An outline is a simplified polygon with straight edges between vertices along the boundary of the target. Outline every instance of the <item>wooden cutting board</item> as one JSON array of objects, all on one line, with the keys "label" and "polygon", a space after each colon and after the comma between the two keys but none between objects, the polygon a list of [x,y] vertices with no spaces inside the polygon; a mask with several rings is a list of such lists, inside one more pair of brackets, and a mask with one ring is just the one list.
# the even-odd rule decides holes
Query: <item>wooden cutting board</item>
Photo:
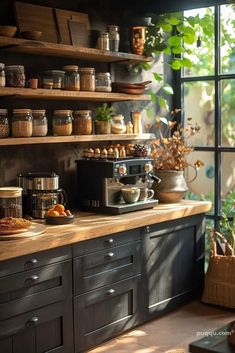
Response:
[{"label": "wooden cutting board", "polygon": [[14,9],[16,21],[20,32],[25,31],[35,30],[43,32],[40,38],[41,41],[56,43],[58,43],[58,32],[57,34],[54,12],[53,8],[36,5],[14,1]]},{"label": "wooden cutting board", "polygon": [[90,24],[88,14],[84,13],[70,11],[58,9],[55,9],[55,13],[60,36],[61,43],[65,44],[86,46],[90,47]]}]

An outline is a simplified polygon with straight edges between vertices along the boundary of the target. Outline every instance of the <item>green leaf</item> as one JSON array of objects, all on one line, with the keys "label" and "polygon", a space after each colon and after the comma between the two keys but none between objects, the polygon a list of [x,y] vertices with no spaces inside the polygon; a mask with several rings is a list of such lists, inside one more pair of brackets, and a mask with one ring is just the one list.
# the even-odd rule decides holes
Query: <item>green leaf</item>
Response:
[{"label": "green leaf", "polygon": [[171,50],[168,46],[165,50],[164,48],[164,53],[167,55],[171,55]]},{"label": "green leaf", "polygon": [[167,39],[169,40],[167,40],[169,45],[177,47],[181,45],[181,37],[176,36],[172,36]]},{"label": "green leaf", "polygon": [[170,65],[173,70],[180,70],[181,68],[181,61],[177,59],[174,59]]},{"label": "green leaf", "polygon": [[176,17],[171,16],[171,18],[170,16],[167,20],[167,22],[174,26],[178,25],[181,21],[182,20]]},{"label": "green leaf", "polygon": [[163,108],[169,110],[169,106],[168,105],[167,100],[160,96],[157,96],[157,100],[160,108]]},{"label": "green leaf", "polygon": [[184,52],[186,50],[182,47],[180,46],[178,47],[173,47],[172,49],[172,53],[175,54],[180,54]]},{"label": "green leaf", "polygon": [[192,62],[187,58],[183,58],[181,62],[181,65],[184,67],[190,67],[188,68],[192,67]]},{"label": "green leaf", "polygon": [[147,109],[146,107],[146,113],[148,118],[153,118],[154,117],[154,113],[152,109],[153,108],[148,107]]},{"label": "green leaf", "polygon": [[146,71],[150,69],[151,67],[152,66],[148,63],[142,63],[140,64],[142,68],[142,69],[146,70]]},{"label": "green leaf", "polygon": [[192,27],[188,26],[185,26],[184,29],[184,34],[191,35],[195,36],[195,31]]},{"label": "green leaf", "polygon": [[162,88],[165,94],[166,93],[168,95],[173,95],[174,93],[173,89],[172,88],[169,84],[165,83],[162,87]]},{"label": "green leaf", "polygon": [[157,74],[159,73],[154,72],[153,75],[155,80],[158,81],[162,81],[163,79],[163,75]]},{"label": "green leaf", "polygon": [[150,91],[149,94],[152,102],[154,103],[156,100],[156,93],[155,93],[152,91]]},{"label": "green leaf", "polygon": [[183,41],[188,44],[192,45],[193,44],[197,41],[197,36],[195,35],[187,35],[187,34],[183,36]]},{"label": "green leaf", "polygon": [[171,24],[162,24],[161,26],[164,31],[167,32],[171,32],[173,28]]}]

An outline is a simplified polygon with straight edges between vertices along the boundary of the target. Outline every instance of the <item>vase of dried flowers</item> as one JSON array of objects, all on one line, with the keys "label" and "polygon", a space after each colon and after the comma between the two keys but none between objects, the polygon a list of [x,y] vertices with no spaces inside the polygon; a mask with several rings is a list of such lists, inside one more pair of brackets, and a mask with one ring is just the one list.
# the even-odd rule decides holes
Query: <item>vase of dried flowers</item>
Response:
[{"label": "vase of dried flowers", "polygon": [[[155,168],[155,175],[161,179],[161,183],[154,182],[153,187],[155,192],[155,196],[160,202],[171,203],[179,202],[185,195],[188,189],[187,183],[193,181],[197,175],[197,169],[204,163],[198,160],[195,162],[193,166],[188,163],[187,158],[188,154],[193,151],[193,147],[189,145],[188,139],[193,135],[200,131],[200,126],[192,124],[191,119],[188,119],[187,124],[184,128],[178,125],[176,121],[166,119],[166,118],[156,117],[156,126],[159,137],[156,140],[152,141],[152,150],[151,155],[154,160]],[[189,181],[185,181],[184,172],[185,168],[190,166],[193,167],[195,171],[195,176]],[[177,109],[171,112],[172,118],[180,111]]]}]

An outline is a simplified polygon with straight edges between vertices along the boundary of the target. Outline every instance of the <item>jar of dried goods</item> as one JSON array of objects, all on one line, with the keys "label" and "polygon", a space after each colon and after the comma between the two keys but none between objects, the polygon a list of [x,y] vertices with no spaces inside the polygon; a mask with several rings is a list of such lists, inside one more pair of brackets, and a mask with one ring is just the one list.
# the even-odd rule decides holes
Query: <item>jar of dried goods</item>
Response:
[{"label": "jar of dried goods", "polygon": [[51,84],[53,81],[53,89],[62,89],[64,86],[64,77],[65,71],[59,70],[47,70],[49,71],[44,71],[43,76],[43,88],[45,88],[50,89],[52,84]]},{"label": "jar of dried goods", "polygon": [[120,39],[119,28],[117,25],[109,25],[108,28],[108,30],[110,38],[110,50],[118,52],[119,50]]},{"label": "jar of dried goods", "polygon": [[79,67],[76,65],[66,65],[68,66],[64,66],[63,69],[65,71],[64,80],[64,89],[66,90],[75,91],[79,91],[80,89],[80,76],[78,71]]},{"label": "jar of dried goods", "polygon": [[95,90],[99,92],[110,92],[112,91],[111,82],[111,76],[109,72],[104,72],[102,73],[97,73],[96,76],[96,86]]},{"label": "jar of dried goods", "polygon": [[91,111],[89,110],[78,110],[74,112],[73,130],[73,134],[80,135],[88,135],[92,133],[92,122]]},{"label": "jar of dried goods", "polygon": [[48,132],[48,123],[46,115],[46,110],[32,110],[33,120],[33,129],[32,136],[46,136]]},{"label": "jar of dried goods", "polygon": [[5,72],[5,65],[4,63],[0,63],[0,87],[5,87],[6,83]]},{"label": "jar of dried goods", "polygon": [[33,126],[33,120],[32,113],[31,109],[15,109],[13,110],[12,123],[12,136],[15,137],[28,137],[32,136]]},{"label": "jar of dried goods", "polygon": [[117,115],[113,115],[111,125],[111,133],[117,134],[121,134],[126,132],[126,126],[124,120],[124,116],[120,114],[115,114]]},{"label": "jar of dried goods", "polygon": [[54,111],[52,128],[53,132],[53,135],[66,136],[71,135],[72,133],[72,124],[73,120],[72,111],[70,110],[56,110]]},{"label": "jar of dried goods", "polygon": [[6,109],[0,109],[0,138],[5,138],[9,136],[9,125],[8,114],[8,110]]},{"label": "jar of dried goods", "polygon": [[102,32],[102,30],[99,34],[97,45],[97,48],[103,50],[110,50],[110,37],[108,32]]},{"label": "jar of dried goods", "polygon": [[81,91],[95,91],[95,69],[93,68],[80,68],[79,73],[80,71],[80,87]]},{"label": "jar of dried goods", "polygon": [[5,68],[6,82],[6,86],[9,87],[25,87],[25,77],[24,66],[20,65],[13,65],[9,66],[6,66]]},{"label": "jar of dried goods", "polygon": [[0,218],[9,217],[22,217],[22,191],[23,189],[19,187],[1,187],[0,190]]}]

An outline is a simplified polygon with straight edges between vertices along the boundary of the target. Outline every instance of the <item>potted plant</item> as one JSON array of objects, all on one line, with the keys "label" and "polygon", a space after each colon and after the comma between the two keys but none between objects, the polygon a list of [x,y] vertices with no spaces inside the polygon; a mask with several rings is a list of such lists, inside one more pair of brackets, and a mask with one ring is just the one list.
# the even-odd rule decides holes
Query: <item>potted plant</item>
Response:
[{"label": "potted plant", "polygon": [[[159,137],[151,142],[151,155],[154,160],[155,175],[162,180],[160,184],[154,183],[155,196],[159,199],[160,202],[179,202],[184,197],[186,192],[188,189],[184,176],[184,169],[190,166],[193,167],[195,171],[195,175],[191,182],[196,178],[198,168],[203,165],[203,162],[199,160],[196,161],[193,166],[187,161],[188,154],[193,151],[193,147],[189,143],[190,136],[194,135],[200,131],[200,127],[196,124],[194,126],[190,118],[188,119],[185,127],[180,126],[177,122],[171,119],[169,120],[163,117],[156,117],[156,129]],[[170,113],[173,119],[180,110],[176,109]]]},{"label": "potted plant", "polygon": [[96,127],[96,133],[99,134],[110,134],[111,132],[111,127],[112,113],[114,112],[114,108],[106,103],[103,104],[103,105],[97,108],[96,115],[96,121],[95,119]]}]

